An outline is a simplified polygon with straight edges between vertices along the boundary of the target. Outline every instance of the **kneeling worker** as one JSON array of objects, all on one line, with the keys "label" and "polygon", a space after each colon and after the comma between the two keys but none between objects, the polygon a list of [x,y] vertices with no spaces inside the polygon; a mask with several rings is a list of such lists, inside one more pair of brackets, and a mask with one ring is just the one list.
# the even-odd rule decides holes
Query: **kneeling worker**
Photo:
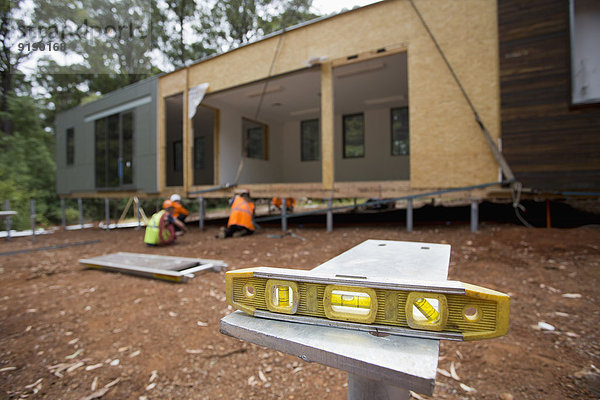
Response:
[{"label": "kneeling worker", "polygon": [[179,227],[182,231],[180,234],[188,231],[184,223],[173,217],[174,207],[173,203],[169,200],[165,200],[163,203],[163,210],[160,211],[154,214],[151,218],[145,232],[144,242],[150,246],[161,246],[170,244],[174,242],[176,236],[175,231],[175,226]]},{"label": "kneeling worker", "polygon": [[228,222],[227,227],[224,232],[224,237],[227,238],[232,237],[237,232],[241,232],[240,236],[244,236],[253,234],[255,230],[255,227],[253,223],[253,219],[255,210],[255,205],[250,199],[250,194],[248,190],[244,189],[241,194],[235,197],[231,207],[231,211]]},{"label": "kneeling worker", "polygon": [[[189,212],[181,203],[181,196],[178,194],[174,194],[170,196],[170,201],[172,202],[174,209],[172,216],[177,219],[184,223],[186,218],[189,214]],[[176,231],[180,231],[181,230],[178,226],[174,226]]]}]

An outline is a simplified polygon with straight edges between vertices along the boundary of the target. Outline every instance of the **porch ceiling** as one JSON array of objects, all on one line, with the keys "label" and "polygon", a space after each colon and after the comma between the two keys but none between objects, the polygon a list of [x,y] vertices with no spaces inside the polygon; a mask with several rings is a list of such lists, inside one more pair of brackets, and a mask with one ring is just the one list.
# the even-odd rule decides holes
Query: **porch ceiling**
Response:
[{"label": "porch ceiling", "polygon": [[[305,71],[297,72],[239,87],[206,96],[204,103],[217,107],[221,104],[233,107],[245,117],[267,122],[281,122],[319,117],[320,111],[320,69],[314,68]],[[408,105],[408,92],[406,52],[379,58],[334,68],[335,114],[355,113],[370,109],[404,105]],[[264,90],[262,102],[259,107],[261,94]]]}]

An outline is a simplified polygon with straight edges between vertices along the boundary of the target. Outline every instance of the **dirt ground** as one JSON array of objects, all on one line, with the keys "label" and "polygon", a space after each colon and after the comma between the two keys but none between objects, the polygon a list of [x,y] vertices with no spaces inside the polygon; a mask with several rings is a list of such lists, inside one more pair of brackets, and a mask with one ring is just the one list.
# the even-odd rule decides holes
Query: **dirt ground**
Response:
[{"label": "dirt ground", "polygon": [[[309,270],[367,239],[402,240],[452,244],[452,253],[449,277],[511,294],[511,324],[508,336],[480,342],[442,342],[434,399],[599,399],[600,393],[599,293],[600,277],[600,227],[590,226],[572,229],[530,229],[514,225],[483,223],[478,233],[470,233],[468,224],[427,225],[407,234],[401,226],[383,225],[336,226],[331,234],[322,227],[292,228],[307,241],[289,237],[270,239],[267,234],[280,232],[274,225],[251,237],[222,240],[216,239],[217,225],[208,226],[204,231],[194,228],[173,247],[150,249],[142,245],[143,230],[128,229],[106,232],[95,229],[57,233],[38,237],[34,244],[27,238],[0,241],[0,252],[93,240],[99,243],[0,257],[0,398],[91,399],[345,399],[347,395],[346,373],[241,341],[219,333],[219,320],[232,311],[225,302],[224,273],[207,272],[184,285],[82,268],[77,260],[120,251],[219,259],[236,268],[265,265]],[[550,323],[556,330],[540,330],[538,322]],[[453,369],[458,380],[448,376]]]}]

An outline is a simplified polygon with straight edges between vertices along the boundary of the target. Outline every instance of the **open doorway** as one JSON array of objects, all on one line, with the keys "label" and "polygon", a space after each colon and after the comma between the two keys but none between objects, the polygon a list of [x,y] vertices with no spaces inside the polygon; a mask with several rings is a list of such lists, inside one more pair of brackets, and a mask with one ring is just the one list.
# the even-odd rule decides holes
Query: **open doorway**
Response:
[{"label": "open doorway", "polygon": [[194,116],[193,121],[193,185],[212,185],[215,183],[214,174],[214,158],[216,112],[214,109],[199,105]]}]

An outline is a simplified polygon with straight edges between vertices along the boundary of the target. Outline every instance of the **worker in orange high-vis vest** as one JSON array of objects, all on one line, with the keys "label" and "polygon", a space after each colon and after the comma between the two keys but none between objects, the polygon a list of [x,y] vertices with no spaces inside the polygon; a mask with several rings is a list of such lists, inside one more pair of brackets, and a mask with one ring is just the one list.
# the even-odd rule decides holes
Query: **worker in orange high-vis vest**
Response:
[{"label": "worker in orange high-vis vest", "polygon": [[226,238],[232,237],[237,232],[241,232],[240,236],[244,236],[253,234],[255,230],[255,227],[253,223],[253,219],[255,210],[255,205],[250,199],[250,194],[247,189],[242,190],[240,195],[236,196],[232,204],[228,223],[223,236]]},{"label": "worker in orange high-vis vest", "polygon": [[[173,217],[179,220],[185,224],[185,218],[189,215],[189,211],[181,204],[181,196],[178,194],[172,194],[169,200],[172,202],[174,208]],[[182,230],[176,225],[175,227],[176,231]]]}]

